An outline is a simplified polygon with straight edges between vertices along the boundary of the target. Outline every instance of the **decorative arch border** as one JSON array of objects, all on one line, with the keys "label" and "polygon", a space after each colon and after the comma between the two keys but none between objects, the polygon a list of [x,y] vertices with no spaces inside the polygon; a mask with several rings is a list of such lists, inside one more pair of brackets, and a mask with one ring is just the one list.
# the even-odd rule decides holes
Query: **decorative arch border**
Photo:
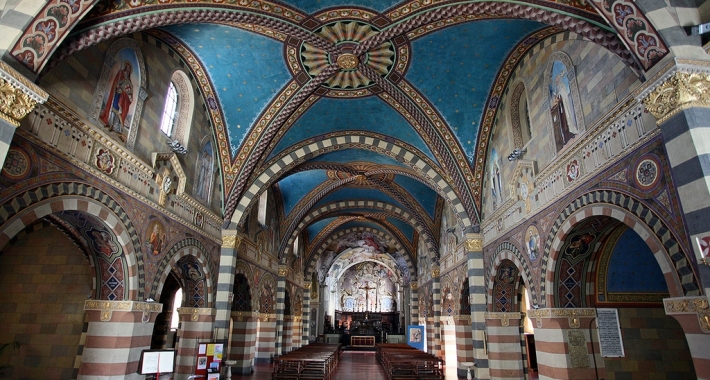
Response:
[{"label": "decorative arch border", "polygon": [[[394,244],[396,249],[406,261],[411,277],[413,273],[416,279],[416,268],[409,255],[400,253],[404,250],[402,245],[391,235],[387,233],[371,227],[364,227],[360,226],[360,227],[349,228],[338,232],[339,233],[333,235],[325,242],[321,245],[313,256],[309,258],[309,261],[304,272],[304,278],[308,278],[311,274],[315,272],[316,258],[322,254],[326,247],[340,238],[350,233],[357,232],[370,232],[381,238],[386,239]],[[398,261],[388,253],[386,253],[396,265]],[[333,261],[337,260],[337,256]]]},{"label": "decorative arch border", "polygon": [[[309,223],[319,217],[334,211],[340,211],[351,208],[365,208],[379,210],[388,212],[401,219],[410,223],[421,237],[424,233],[424,227],[415,219],[410,217],[410,214],[405,210],[393,205],[378,201],[370,201],[350,200],[336,202],[321,206],[307,214],[298,224],[286,241],[285,247],[282,242],[281,250],[286,256],[290,251],[294,240]],[[429,252],[433,252],[438,255],[438,250],[431,241],[425,239],[427,247]]]},{"label": "decorative arch border", "polygon": [[[577,124],[583,132],[582,133],[586,132],[586,127],[584,120],[576,74],[576,70],[573,62],[570,56],[563,52],[559,51],[555,51],[548,58],[544,73],[544,91],[546,102],[546,106],[542,106],[546,109],[547,113],[551,107],[552,101],[550,98],[549,89],[552,82],[551,73],[555,61],[559,61],[564,64],[568,71],[567,76],[570,86],[571,97],[573,98],[573,105]],[[554,144],[554,139],[549,139],[551,144],[551,148],[556,151]],[[548,127],[552,131],[552,120],[550,116]]]},{"label": "decorative arch border", "polygon": [[[254,282],[256,279],[253,278],[253,272],[248,262],[239,258],[235,262],[235,279],[237,274],[243,274],[247,280],[251,294],[251,310],[256,310],[256,298],[253,293],[256,288]],[[234,285],[232,283],[232,288]]]},{"label": "decorative arch border", "polygon": [[175,139],[185,147],[186,147],[189,139],[194,109],[194,91],[190,79],[186,73],[180,69],[176,69],[171,76],[171,82],[175,83],[180,98],[179,99],[178,119],[177,128],[175,132]]},{"label": "decorative arch border", "polygon": [[124,300],[144,300],[144,277],[140,275],[144,269],[142,254],[134,248],[141,246],[135,227],[122,207],[106,193],[90,185],[77,182],[60,182],[34,188],[7,200],[2,207],[3,212],[0,216],[0,250],[4,247],[14,236],[37,220],[57,212],[66,211],[77,211],[84,212],[95,217],[103,222],[112,232],[116,237],[123,250],[123,265],[127,272],[127,280],[124,285]]},{"label": "decorative arch border", "polygon": [[494,250],[489,263],[486,269],[485,275],[486,287],[488,295],[489,305],[487,305],[489,311],[493,311],[493,293],[497,272],[500,265],[504,260],[510,260],[516,265],[526,288],[530,292],[532,300],[537,300],[538,296],[530,267],[518,247],[509,241],[504,241]]},{"label": "decorative arch border", "polygon": [[126,148],[133,149],[137,137],[139,122],[142,116],[143,104],[148,94],[146,90],[146,77],[145,62],[140,48],[136,40],[129,38],[121,38],[112,44],[106,53],[100,78],[93,96],[91,119],[96,125],[100,125],[99,118],[103,98],[110,80],[109,75],[114,64],[113,57],[121,50],[125,48],[129,48],[134,50],[139,66],[138,70],[140,79],[138,93],[133,95],[136,103],[135,110],[131,118],[130,130],[126,140]]},{"label": "decorative arch border", "polygon": [[644,239],[654,254],[668,284],[671,297],[691,296],[700,294],[698,281],[689,260],[674,236],[671,229],[654,212],[632,196],[613,191],[604,190],[591,192],[583,195],[571,202],[560,212],[549,233],[545,245],[541,266],[541,276],[542,280],[540,294],[546,297],[540,300],[547,305],[554,305],[554,294],[545,294],[547,286],[554,290],[554,280],[556,260],[567,233],[571,231],[575,225],[590,216],[607,216],[622,222]]},{"label": "decorative arch border", "polygon": [[147,297],[159,300],[161,295],[164,284],[172,269],[175,268],[179,260],[187,256],[194,256],[200,264],[205,274],[205,292],[207,304],[205,307],[211,307],[214,301],[213,292],[217,290],[213,288],[214,280],[216,274],[211,256],[203,244],[198,240],[194,238],[186,238],[175,243],[168,251],[158,265],[157,272],[161,274],[160,277],[156,276],[151,286]]},{"label": "decorative arch border", "polygon": [[[350,262],[349,260],[340,270],[340,275],[344,274],[349,268],[358,264],[366,262],[374,262],[384,266],[396,273],[399,281],[397,283],[403,280],[402,272],[394,259],[387,253],[373,253],[373,257]],[[355,250],[365,250],[359,247],[360,248],[351,248],[342,252],[335,257],[328,271],[326,278],[331,278],[331,282],[332,281],[337,281],[337,278],[332,278],[331,273],[333,265],[338,261],[342,262],[341,257],[346,254]],[[385,256],[385,259],[378,259],[377,255]],[[330,282],[328,286],[334,286]],[[391,261],[391,263],[387,261]]]},{"label": "decorative arch border", "polygon": [[395,159],[407,165],[422,177],[420,179],[450,203],[459,216],[465,226],[469,226],[471,221],[455,191],[446,181],[435,164],[417,149],[401,141],[389,139],[382,135],[371,133],[354,135],[346,131],[327,135],[320,141],[309,140],[302,145],[283,152],[266,166],[243,194],[232,215],[231,220],[240,223],[261,192],[277,180],[290,169],[301,163],[320,155],[338,150],[356,148],[371,150]]}]

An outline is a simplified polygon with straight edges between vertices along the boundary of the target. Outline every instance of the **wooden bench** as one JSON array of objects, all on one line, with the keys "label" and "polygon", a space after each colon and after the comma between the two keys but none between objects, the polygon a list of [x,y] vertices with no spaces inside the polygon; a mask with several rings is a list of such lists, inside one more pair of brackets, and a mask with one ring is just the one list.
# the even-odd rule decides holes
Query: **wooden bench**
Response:
[{"label": "wooden bench", "polygon": [[308,379],[321,380],[328,379],[332,374],[338,362],[339,357],[341,353],[341,344],[314,343],[300,348],[296,350],[283,355],[275,359],[274,371],[272,374],[272,380],[304,380]]},{"label": "wooden bench", "polygon": [[377,358],[383,367],[387,376],[388,380],[444,380],[444,375],[443,360],[433,355],[421,351],[405,344],[377,344],[376,351]]}]

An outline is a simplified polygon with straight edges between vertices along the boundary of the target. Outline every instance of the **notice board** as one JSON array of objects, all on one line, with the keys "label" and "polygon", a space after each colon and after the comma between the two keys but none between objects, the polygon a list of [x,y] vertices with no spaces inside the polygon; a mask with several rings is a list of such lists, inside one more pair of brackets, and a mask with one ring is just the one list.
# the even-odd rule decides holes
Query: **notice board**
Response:
[{"label": "notice board", "polygon": [[205,342],[201,343],[198,343],[198,354],[196,360],[196,366],[194,374],[204,376],[203,379],[219,379],[219,375],[223,359],[224,351],[224,344],[213,342]]}]

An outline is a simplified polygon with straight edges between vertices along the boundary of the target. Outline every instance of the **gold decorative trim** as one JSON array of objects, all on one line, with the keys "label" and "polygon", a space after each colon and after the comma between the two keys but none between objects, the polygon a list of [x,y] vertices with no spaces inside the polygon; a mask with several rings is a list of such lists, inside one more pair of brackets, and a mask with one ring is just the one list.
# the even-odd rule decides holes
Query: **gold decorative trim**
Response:
[{"label": "gold decorative trim", "polygon": [[537,328],[542,328],[542,318],[550,318],[551,314],[551,309],[533,309],[528,311],[528,317],[532,319],[533,318],[537,319],[536,320],[536,324]]},{"label": "gold decorative trim", "polygon": [[46,102],[49,96],[47,92],[29,80],[17,71],[3,61],[0,61],[0,78],[10,83],[14,87],[19,89],[36,103],[42,103]]},{"label": "gold decorative trim", "polygon": [[567,338],[571,367],[574,368],[590,368],[590,364],[589,355],[586,338],[583,331],[577,330],[567,330]]},{"label": "gold decorative trim", "polygon": [[143,322],[147,322],[150,316],[150,313],[158,313],[162,312],[163,305],[161,303],[132,301],[120,301],[98,300],[86,300],[84,308],[85,311],[100,311],[100,321],[107,322],[111,320],[113,311],[139,311],[144,313]]},{"label": "gold decorative trim", "polygon": [[193,322],[197,321],[200,315],[216,315],[216,309],[212,308],[203,308],[183,307],[177,308],[178,314],[190,314]]},{"label": "gold decorative trim", "polygon": [[234,249],[238,248],[241,243],[242,239],[242,238],[235,235],[224,235],[222,238],[222,247],[226,248],[230,248]]},{"label": "gold decorative trim", "polygon": [[247,321],[252,318],[255,321],[258,317],[258,313],[254,312],[242,311],[232,311],[230,314],[233,319],[238,322],[242,322]]},{"label": "gold decorative trim", "polygon": [[348,53],[339,55],[336,61],[337,64],[341,69],[346,70],[351,70],[357,67],[359,63],[359,59],[356,55]]},{"label": "gold decorative trim", "polygon": [[647,110],[656,118],[659,125],[663,123],[676,114],[688,108],[699,107],[710,108],[710,74],[704,73],[695,73],[677,72],[652,91],[643,99],[643,103]]},{"label": "gold decorative trim", "polygon": [[465,240],[465,248],[467,252],[479,252],[483,250],[483,239],[481,238],[473,238]]},{"label": "gold decorative trim", "polygon": [[440,276],[440,269],[438,268],[434,268],[433,270],[432,268],[431,274],[432,278],[439,278]]},{"label": "gold decorative trim", "polygon": [[418,283],[416,282],[410,282],[410,286],[411,290],[416,291],[418,290]]},{"label": "gold decorative trim", "polygon": [[35,108],[37,102],[19,88],[16,87],[10,82],[0,78],[0,117],[12,125],[18,127],[22,119]]},{"label": "gold decorative trim", "polygon": [[696,314],[702,331],[706,333],[710,333],[710,306],[707,297],[703,296],[698,297],[687,297],[669,298],[664,300],[664,307],[666,315],[687,314]]},{"label": "gold decorative trim", "polygon": [[258,317],[259,321],[264,322],[268,322],[270,321],[275,322],[276,320],[276,314],[274,313],[258,313]]},{"label": "gold decorative trim", "polygon": [[287,276],[289,272],[289,268],[285,266],[279,266],[278,271],[278,276],[282,277],[286,277]]},{"label": "gold decorative trim", "polygon": [[466,324],[470,324],[472,319],[471,315],[456,315],[458,316],[453,316],[455,322],[462,322]]},{"label": "gold decorative trim", "polygon": [[510,324],[510,320],[518,320],[522,319],[522,314],[519,312],[485,312],[485,319],[490,319],[501,320],[501,325],[504,327],[508,327]]}]

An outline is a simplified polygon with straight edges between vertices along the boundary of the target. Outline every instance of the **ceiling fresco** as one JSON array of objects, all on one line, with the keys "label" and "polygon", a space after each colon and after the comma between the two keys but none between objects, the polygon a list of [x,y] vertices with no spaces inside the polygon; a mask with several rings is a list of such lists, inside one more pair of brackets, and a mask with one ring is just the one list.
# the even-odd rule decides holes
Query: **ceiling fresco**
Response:
[{"label": "ceiling fresco", "polygon": [[[400,1],[390,0],[296,0],[285,2],[261,0],[199,0],[188,2],[178,0],[86,1],[48,50],[59,60],[106,40],[137,32],[148,33],[186,62],[205,100],[218,149],[225,219],[242,229],[247,216],[268,186],[278,185],[275,193],[284,212],[279,254],[289,255],[289,245],[300,233],[308,250],[316,251],[312,245],[348,228],[370,228],[400,239],[408,257],[416,258],[420,237],[436,261],[440,224],[443,208],[453,206],[460,231],[474,232],[480,221],[483,174],[490,130],[504,86],[520,57],[542,38],[565,31],[576,33],[614,52],[635,70],[646,70],[665,54],[662,44],[651,52],[625,37],[624,26],[609,16],[606,8],[615,1],[538,0],[529,2],[425,0]],[[21,45],[9,52],[36,74],[46,64],[50,54],[34,54]],[[629,12],[645,20],[634,4],[628,2]],[[324,212],[323,205],[336,205]]]}]

